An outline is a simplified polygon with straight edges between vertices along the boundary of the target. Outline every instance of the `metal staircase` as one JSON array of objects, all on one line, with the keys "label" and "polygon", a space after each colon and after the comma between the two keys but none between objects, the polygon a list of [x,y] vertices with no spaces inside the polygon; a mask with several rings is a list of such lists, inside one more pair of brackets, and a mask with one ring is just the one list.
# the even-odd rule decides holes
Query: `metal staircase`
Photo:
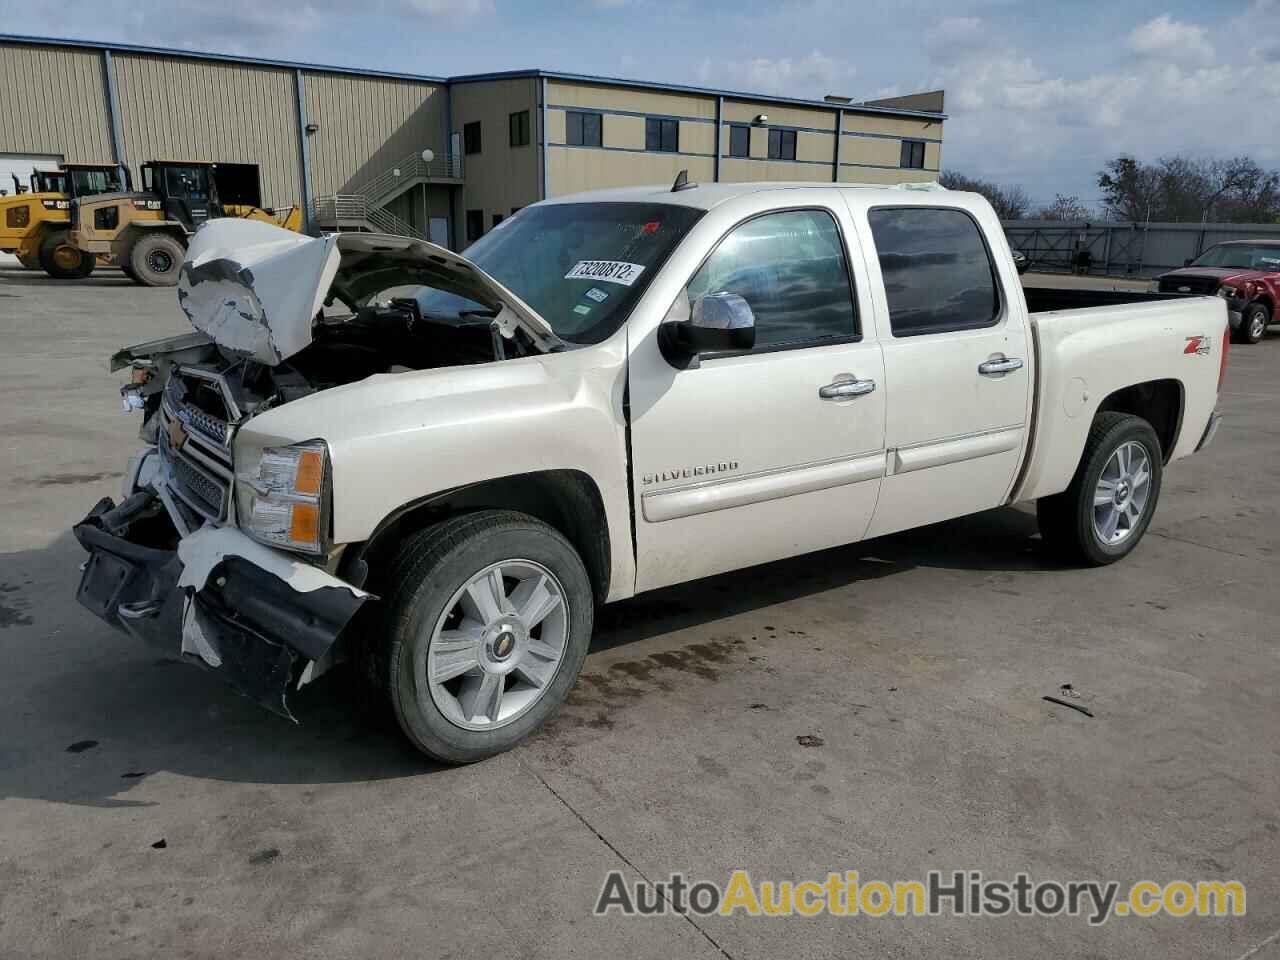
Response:
[{"label": "metal staircase", "polygon": [[427,239],[423,232],[387,209],[386,205],[415,185],[430,182],[452,184],[462,184],[462,159],[460,155],[450,154],[427,161],[417,152],[405,158],[390,169],[364,183],[356,193],[327,195],[315,198],[312,204],[311,221],[313,228],[325,232],[364,231]]}]

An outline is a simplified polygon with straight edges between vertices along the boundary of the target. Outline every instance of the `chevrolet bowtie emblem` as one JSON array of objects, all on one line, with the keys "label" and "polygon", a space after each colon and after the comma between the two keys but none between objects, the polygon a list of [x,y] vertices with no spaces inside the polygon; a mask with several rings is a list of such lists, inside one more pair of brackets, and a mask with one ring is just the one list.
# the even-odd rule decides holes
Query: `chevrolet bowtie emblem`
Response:
[{"label": "chevrolet bowtie emblem", "polygon": [[186,442],[188,436],[187,432],[181,422],[176,419],[172,419],[166,427],[166,432],[169,445],[175,451],[180,450]]}]

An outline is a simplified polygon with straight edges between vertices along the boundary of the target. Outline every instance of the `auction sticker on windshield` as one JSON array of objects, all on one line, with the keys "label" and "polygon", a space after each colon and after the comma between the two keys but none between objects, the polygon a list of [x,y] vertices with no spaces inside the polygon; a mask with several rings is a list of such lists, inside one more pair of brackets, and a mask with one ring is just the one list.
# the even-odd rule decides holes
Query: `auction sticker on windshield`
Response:
[{"label": "auction sticker on windshield", "polygon": [[630,286],[637,280],[645,269],[644,265],[617,261],[592,261],[579,261],[566,275],[564,279],[588,279]]}]

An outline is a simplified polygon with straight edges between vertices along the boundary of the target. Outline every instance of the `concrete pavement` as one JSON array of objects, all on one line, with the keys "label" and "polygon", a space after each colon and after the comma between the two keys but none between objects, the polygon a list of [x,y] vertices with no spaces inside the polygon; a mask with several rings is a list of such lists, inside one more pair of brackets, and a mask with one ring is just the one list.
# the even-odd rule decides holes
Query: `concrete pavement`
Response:
[{"label": "concrete pavement", "polygon": [[[1276,642],[1280,598],[1268,578],[1280,542],[1277,405],[1280,337],[1233,351],[1221,407],[1228,417],[1212,449],[1169,470],[1155,524],[1133,557],[1105,570],[1063,569],[1040,555],[1033,514],[1013,508],[665,590],[605,609],[584,675],[558,719],[516,751],[469,768],[438,768],[413,752],[380,716],[352,702],[343,673],[330,674],[299,698],[300,726],[261,711],[198,670],[164,661],[102,625],[73,602],[82,552],[67,531],[101,495],[114,495],[139,422],[121,412],[106,358],[117,346],[185,329],[171,290],[142,290],[111,271],[63,284],[0,263],[0,384],[0,957],[660,957],[1242,957],[1280,929],[1280,663]],[[1242,919],[1116,919],[1095,930],[1081,919],[593,918],[590,913],[608,870],[659,881],[675,871],[722,883],[740,866],[759,879],[807,879],[853,868],[865,879],[917,879],[931,867],[1070,879],[1239,879],[1249,886],[1249,914]],[[1093,717],[1041,700],[1070,683]]]}]

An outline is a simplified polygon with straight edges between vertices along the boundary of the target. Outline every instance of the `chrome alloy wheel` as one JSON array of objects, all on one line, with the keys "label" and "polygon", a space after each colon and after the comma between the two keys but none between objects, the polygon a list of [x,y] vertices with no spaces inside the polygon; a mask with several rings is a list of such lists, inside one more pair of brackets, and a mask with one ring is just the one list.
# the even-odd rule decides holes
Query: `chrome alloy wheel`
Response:
[{"label": "chrome alloy wheel", "polygon": [[1262,339],[1267,331],[1268,319],[1264,310],[1258,309],[1252,312],[1250,316],[1248,335],[1251,340],[1257,341]]},{"label": "chrome alloy wheel", "polygon": [[1116,545],[1127,539],[1141,521],[1150,499],[1151,487],[1151,465],[1148,452],[1142,444],[1131,440],[1118,447],[1105,464],[1095,490],[1093,516],[1094,533],[1104,545]]},{"label": "chrome alloy wheel", "polygon": [[495,563],[477,573],[453,595],[433,629],[423,662],[417,665],[417,677],[425,677],[433,703],[451,723],[468,730],[494,730],[513,722],[540,701],[555,677],[564,654],[570,620],[564,587],[550,570],[534,561],[514,559]]}]

